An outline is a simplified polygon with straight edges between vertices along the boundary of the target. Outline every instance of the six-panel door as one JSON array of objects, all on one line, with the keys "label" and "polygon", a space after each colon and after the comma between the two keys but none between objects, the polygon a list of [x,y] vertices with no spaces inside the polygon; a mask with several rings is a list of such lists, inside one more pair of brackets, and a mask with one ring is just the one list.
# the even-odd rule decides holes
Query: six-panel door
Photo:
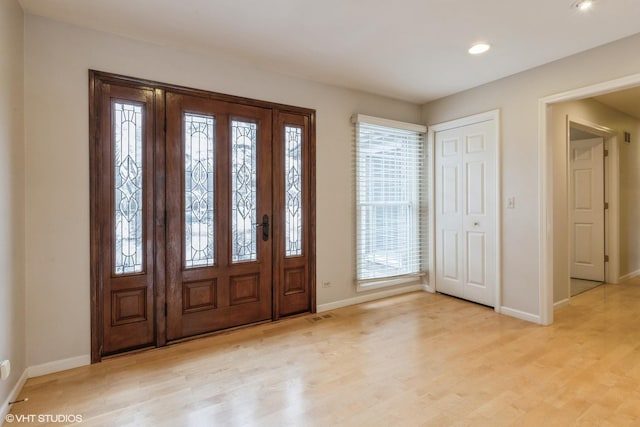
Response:
[{"label": "six-panel door", "polygon": [[495,304],[497,244],[496,237],[496,135],[494,121],[486,121],[436,132],[435,141],[436,279],[437,291],[490,306]]},{"label": "six-panel door", "polygon": [[605,235],[604,218],[604,142],[602,137],[593,139],[570,141],[570,194],[569,198],[570,218],[570,237],[571,259],[570,276],[574,278],[597,281],[604,281],[605,263],[605,248],[604,239]]}]

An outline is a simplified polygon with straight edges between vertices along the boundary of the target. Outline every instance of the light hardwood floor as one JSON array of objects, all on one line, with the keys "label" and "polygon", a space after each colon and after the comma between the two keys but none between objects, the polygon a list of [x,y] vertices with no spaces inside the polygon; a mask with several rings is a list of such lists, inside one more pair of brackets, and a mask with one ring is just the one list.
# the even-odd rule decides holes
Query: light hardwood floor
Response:
[{"label": "light hardwood floor", "polygon": [[487,308],[440,295],[416,293],[271,324],[262,325],[160,349],[108,360],[102,363],[29,380],[20,395],[30,401],[13,406],[13,414],[81,414],[84,426],[375,426],[613,426],[640,425],[640,280],[620,285],[604,285],[573,298],[570,305],[557,311],[555,325],[543,327],[498,314]]}]

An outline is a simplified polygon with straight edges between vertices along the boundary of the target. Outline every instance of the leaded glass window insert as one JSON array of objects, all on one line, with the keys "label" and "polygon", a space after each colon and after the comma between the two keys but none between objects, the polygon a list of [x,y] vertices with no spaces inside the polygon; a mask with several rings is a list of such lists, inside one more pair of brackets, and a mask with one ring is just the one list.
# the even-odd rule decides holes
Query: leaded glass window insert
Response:
[{"label": "leaded glass window insert", "polygon": [[113,102],[114,166],[114,259],[115,274],[126,274],[139,273],[143,271],[143,146],[143,110],[142,105]]},{"label": "leaded glass window insert", "polygon": [[184,208],[184,217],[185,243],[184,260],[186,268],[209,266],[215,265],[215,156],[215,120],[214,116],[208,116],[186,113],[184,117],[184,181],[185,185]]},{"label": "leaded glass window insert", "polygon": [[302,168],[302,127],[285,126],[285,256],[290,257],[302,255],[302,245],[303,241],[302,236]]},{"label": "leaded glass window insert", "polygon": [[231,165],[232,183],[231,187],[232,199],[231,213],[232,225],[232,262],[244,262],[257,260],[257,234],[256,230],[257,216],[257,127],[255,123],[233,120],[231,124]]}]

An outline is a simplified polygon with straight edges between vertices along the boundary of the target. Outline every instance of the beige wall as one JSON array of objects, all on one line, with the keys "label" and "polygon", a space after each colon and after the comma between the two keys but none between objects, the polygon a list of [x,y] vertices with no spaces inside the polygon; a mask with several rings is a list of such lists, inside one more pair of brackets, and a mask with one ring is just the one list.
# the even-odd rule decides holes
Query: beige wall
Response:
[{"label": "beige wall", "polygon": [[[438,123],[497,108],[501,109],[502,171],[502,299],[504,307],[539,317],[540,219],[539,165],[538,104],[540,99],[547,96],[640,72],[640,56],[632,54],[640,49],[640,34],[607,45],[430,103],[423,107],[423,120],[430,124]],[[506,209],[506,198],[516,197],[516,209]]]},{"label": "beige wall", "polygon": [[27,15],[25,34],[25,97],[27,157],[27,218],[28,364],[33,365],[90,354],[89,262],[88,77],[89,68],[236,95],[317,109],[317,279],[319,284],[330,280],[331,288],[318,287],[318,305],[355,297],[354,272],[354,204],[352,180],[352,126],[349,119],[354,112],[411,122],[419,122],[420,106],[262,71],[248,64],[236,63],[208,54],[190,53],[86,30]]},{"label": "beige wall", "polygon": [[[634,272],[640,268],[640,225],[637,220],[640,216],[640,145],[637,139],[640,131],[640,121],[591,99],[554,104],[551,108],[550,132],[553,136],[554,196],[554,227],[557,231],[554,235],[554,302],[559,302],[568,298],[569,275],[568,208],[567,179],[566,119],[568,115],[573,120],[584,121],[609,128],[616,132],[619,151],[619,181],[620,189],[619,218],[612,218],[612,221],[619,221],[619,275],[623,276]],[[631,132],[633,143],[629,144],[622,143],[624,130]]]},{"label": "beige wall", "polygon": [[[0,360],[9,359],[12,364],[12,374],[8,380],[0,382],[0,406],[6,400],[25,368],[25,305],[24,272],[24,151],[23,100],[23,14],[17,0],[1,0],[0,5]],[[5,409],[4,404],[0,409],[0,415]]]},{"label": "beige wall", "polygon": [[[629,123],[629,127],[622,129],[631,132],[631,144],[620,143],[620,261],[620,277],[640,274],[640,154],[640,120],[635,119],[635,127]],[[622,135],[619,141],[623,141]]]}]

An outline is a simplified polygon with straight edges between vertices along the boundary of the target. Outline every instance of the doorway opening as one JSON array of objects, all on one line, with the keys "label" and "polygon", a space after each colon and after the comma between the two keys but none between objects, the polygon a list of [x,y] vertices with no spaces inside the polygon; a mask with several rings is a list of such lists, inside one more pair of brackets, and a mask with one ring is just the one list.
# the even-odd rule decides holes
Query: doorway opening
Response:
[{"label": "doorway opening", "polygon": [[567,174],[568,178],[567,193],[568,198],[569,286],[567,300],[574,296],[608,282],[613,283],[617,282],[618,260],[618,233],[617,222],[610,219],[617,218],[618,206],[618,168],[611,165],[618,165],[618,150],[614,131],[601,125],[592,124],[584,120],[568,117],[567,122]]},{"label": "doorway opening", "polygon": [[[568,128],[562,125],[562,131],[566,136],[558,135],[559,126],[554,124],[553,107],[564,102],[575,102],[597,97],[601,98],[623,92],[630,93],[640,87],[640,73],[629,76],[553,95],[540,99],[539,104],[539,127],[540,131],[539,150],[540,165],[539,169],[540,207],[540,323],[547,325],[553,323],[553,309],[568,302],[567,296],[564,300],[558,298],[558,294],[568,291],[569,272],[562,269],[568,269],[569,262],[562,259],[568,255],[568,227],[564,227],[568,218],[567,197],[558,198],[558,189],[567,187],[564,175],[566,171],[566,162],[560,157],[566,154],[566,144],[559,150],[558,145],[559,141],[567,141]],[[640,256],[636,256],[636,250],[633,246],[634,253],[632,257],[627,256],[622,260],[633,259],[633,265],[620,265],[617,274],[621,280],[640,274]],[[620,154],[619,158],[621,163],[629,159],[636,159],[636,156]],[[624,213],[631,210],[626,208],[620,210],[618,217],[622,222]],[[607,278],[613,274],[613,265],[608,265]],[[636,150],[634,144],[624,145],[625,150]],[[611,220],[610,236],[618,221]],[[623,148],[621,140],[613,144],[613,148]],[[610,207],[614,204],[613,195],[610,191],[609,198]],[[637,119],[635,123],[640,119],[640,114],[630,114]],[[640,132],[640,126],[634,125],[635,133]],[[638,105],[629,97],[629,105]],[[625,197],[621,197],[627,203],[632,199]],[[628,240],[626,236],[620,235],[620,240]],[[615,247],[610,247],[610,259]],[[634,237],[631,243],[635,244],[638,239]],[[617,169],[616,165],[611,165],[611,170]],[[625,242],[620,242],[619,247],[625,246]],[[640,179],[635,180],[640,183]]]}]

